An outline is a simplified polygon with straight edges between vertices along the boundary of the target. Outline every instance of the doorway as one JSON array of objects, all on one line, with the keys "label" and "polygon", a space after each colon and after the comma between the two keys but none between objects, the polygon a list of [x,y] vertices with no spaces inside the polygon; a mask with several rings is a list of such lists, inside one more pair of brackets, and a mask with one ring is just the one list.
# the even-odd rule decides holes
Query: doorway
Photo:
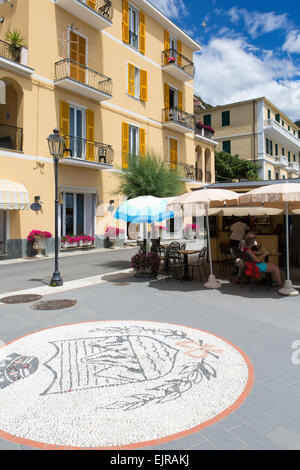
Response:
[{"label": "doorway", "polygon": [[94,236],[95,232],[95,194],[83,193],[71,193],[67,192],[63,194],[63,202],[61,208],[61,236],[72,235],[76,236],[85,234],[86,235]]}]

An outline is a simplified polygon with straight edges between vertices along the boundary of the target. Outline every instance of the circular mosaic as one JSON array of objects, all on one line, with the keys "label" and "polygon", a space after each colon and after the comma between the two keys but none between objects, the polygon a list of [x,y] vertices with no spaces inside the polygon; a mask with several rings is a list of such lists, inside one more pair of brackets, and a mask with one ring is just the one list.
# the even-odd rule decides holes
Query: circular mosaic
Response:
[{"label": "circular mosaic", "polygon": [[217,421],[236,409],[250,392],[253,381],[253,369],[250,361],[242,351],[222,338],[198,329],[166,323],[138,321],[97,321],[55,327],[31,334],[11,342],[0,350],[0,437],[36,447],[49,448],[135,448],[158,444],[187,435]]}]

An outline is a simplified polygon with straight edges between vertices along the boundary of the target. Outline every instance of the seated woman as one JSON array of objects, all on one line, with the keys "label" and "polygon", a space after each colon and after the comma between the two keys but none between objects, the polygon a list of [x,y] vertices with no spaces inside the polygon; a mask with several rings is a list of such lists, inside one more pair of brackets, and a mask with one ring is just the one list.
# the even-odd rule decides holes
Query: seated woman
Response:
[{"label": "seated woman", "polygon": [[260,273],[266,272],[271,273],[273,282],[279,287],[283,285],[282,284],[279,267],[272,263],[266,263],[264,258],[270,254],[267,251],[259,253],[255,250],[255,240],[251,237],[247,237],[245,241],[246,245],[246,251],[244,251],[244,259],[247,263],[247,259],[254,262],[258,269]]}]

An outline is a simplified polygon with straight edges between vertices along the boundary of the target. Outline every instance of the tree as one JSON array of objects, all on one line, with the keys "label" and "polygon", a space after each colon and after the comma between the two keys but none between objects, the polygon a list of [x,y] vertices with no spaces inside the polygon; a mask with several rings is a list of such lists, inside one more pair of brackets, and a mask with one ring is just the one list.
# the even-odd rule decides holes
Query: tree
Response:
[{"label": "tree", "polygon": [[119,181],[119,186],[116,192],[127,196],[130,199],[140,196],[150,195],[162,198],[175,196],[183,193],[185,188],[183,182],[177,169],[171,169],[168,165],[162,158],[151,152],[148,152],[145,156],[137,155],[130,155],[128,158],[128,168],[117,174]]},{"label": "tree", "polygon": [[251,161],[245,160],[236,155],[233,156],[224,152],[215,152],[215,166],[216,180],[224,178],[225,179],[246,179],[249,181],[254,181],[258,179],[258,166]]}]

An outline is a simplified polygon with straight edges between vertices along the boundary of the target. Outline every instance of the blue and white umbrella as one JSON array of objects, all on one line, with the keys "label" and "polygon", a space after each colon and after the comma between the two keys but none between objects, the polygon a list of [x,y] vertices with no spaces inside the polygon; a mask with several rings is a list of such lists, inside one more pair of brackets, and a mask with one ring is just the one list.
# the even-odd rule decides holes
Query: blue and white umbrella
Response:
[{"label": "blue and white umbrella", "polygon": [[169,202],[169,200],[155,197],[151,196],[141,196],[136,198],[128,200],[118,207],[114,215],[116,219],[137,224],[142,223],[147,224],[151,224],[156,222],[160,222],[174,217],[174,211],[167,211],[167,205]]}]

